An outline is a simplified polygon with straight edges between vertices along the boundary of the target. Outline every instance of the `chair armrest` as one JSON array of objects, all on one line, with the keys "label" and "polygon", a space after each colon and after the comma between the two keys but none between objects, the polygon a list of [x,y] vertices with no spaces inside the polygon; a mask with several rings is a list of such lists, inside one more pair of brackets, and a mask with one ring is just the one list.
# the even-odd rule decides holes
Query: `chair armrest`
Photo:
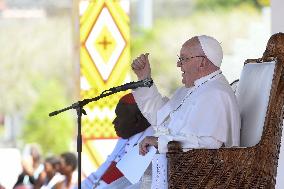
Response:
[{"label": "chair armrest", "polygon": [[175,153],[182,152],[182,150],[181,143],[177,141],[170,141],[167,146],[168,148],[168,153]]},{"label": "chair armrest", "polygon": [[[250,180],[256,179],[254,183],[258,186],[258,184],[262,184],[264,183],[257,178],[268,178],[271,172],[268,169],[267,162],[263,161],[263,154],[257,153],[256,146],[252,147],[238,147],[214,149],[193,149],[186,152],[173,152],[169,150],[167,154],[168,162],[168,172],[169,188],[173,189],[182,188],[237,188],[240,186],[244,186],[244,188],[253,188],[251,184]],[[176,142],[172,142],[169,147],[175,146]],[[174,147],[175,150],[179,148]]]},{"label": "chair armrest", "polygon": [[[256,146],[252,147],[234,147],[228,148],[224,147],[217,149],[192,149],[186,152],[182,152],[182,148],[180,147],[180,143],[175,141],[175,142],[168,145],[169,149],[167,155],[168,159],[173,159],[185,158],[190,161],[194,161],[197,159],[205,159],[201,161],[207,161],[211,160],[216,162],[216,161],[227,164],[239,164],[241,160],[247,162],[244,164],[247,164],[250,160],[248,159],[255,160],[255,158],[258,158],[258,154],[256,154]],[[251,159],[251,157],[254,157],[254,159]]]}]

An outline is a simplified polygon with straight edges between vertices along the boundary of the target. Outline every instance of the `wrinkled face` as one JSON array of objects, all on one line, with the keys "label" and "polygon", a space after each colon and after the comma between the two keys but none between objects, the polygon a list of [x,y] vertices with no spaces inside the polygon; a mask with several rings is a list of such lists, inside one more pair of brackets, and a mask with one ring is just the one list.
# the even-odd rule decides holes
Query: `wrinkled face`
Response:
[{"label": "wrinkled face", "polygon": [[117,105],[115,112],[117,117],[113,120],[114,127],[116,132],[119,137],[126,139],[136,134],[145,130],[149,125],[147,121],[142,115],[136,104],[127,104],[120,102]]},{"label": "wrinkled face", "polygon": [[177,67],[181,67],[182,77],[182,82],[185,86],[186,87],[191,87],[194,85],[194,81],[200,78],[200,67],[203,62],[205,58],[204,54],[197,38],[193,38],[184,43],[180,51],[180,59],[177,63]]}]

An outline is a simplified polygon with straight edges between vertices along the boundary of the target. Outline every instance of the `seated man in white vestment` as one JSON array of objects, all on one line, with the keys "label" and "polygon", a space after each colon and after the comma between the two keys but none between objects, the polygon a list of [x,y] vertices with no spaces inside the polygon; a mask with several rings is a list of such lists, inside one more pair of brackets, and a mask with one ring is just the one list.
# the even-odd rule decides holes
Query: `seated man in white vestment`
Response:
[{"label": "seated man in white vestment", "polygon": [[[163,155],[166,162],[165,154],[167,151],[167,145],[169,141],[179,141],[184,151],[195,148],[217,149],[223,146],[230,147],[239,145],[240,137],[240,115],[235,95],[220,68],[223,57],[223,52],[220,44],[217,40],[209,36],[204,35],[200,36],[196,36],[188,40],[182,45],[177,62],[177,66],[181,71],[183,86],[177,89],[171,98],[164,97],[159,93],[155,84],[149,88],[139,88],[134,90],[133,94],[140,110],[154,128],[155,132],[154,136],[145,137],[139,144],[139,153],[144,156],[148,151],[147,147],[152,146],[156,147],[160,155]],[[151,77],[151,69],[148,57],[149,53],[139,55],[134,61],[131,66],[140,81]],[[168,183],[153,183],[156,182],[165,182],[168,180],[161,181],[157,178],[166,178],[156,175],[152,175],[156,179],[152,178],[152,188],[165,188]],[[167,173],[167,171],[157,171],[160,172]],[[149,185],[145,188],[151,188]]]},{"label": "seated man in white vestment", "polygon": [[124,177],[122,172],[116,167],[116,163],[122,159],[124,155],[142,140],[146,136],[153,135],[153,130],[150,126],[149,122],[144,118],[139,109],[136,103],[132,94],[131,93],[122,97],[116,107],[115,113],[117,117],[115,118],[113,122],[116,133],[120,138],[118,140],[116,145],[114,149],[103,164],[94,172],[85,179],[81,184],[81,189],[94,189],[92,188],[100,189],[104,188],[109,189],[139,188],[139,183],[134,186]]}]

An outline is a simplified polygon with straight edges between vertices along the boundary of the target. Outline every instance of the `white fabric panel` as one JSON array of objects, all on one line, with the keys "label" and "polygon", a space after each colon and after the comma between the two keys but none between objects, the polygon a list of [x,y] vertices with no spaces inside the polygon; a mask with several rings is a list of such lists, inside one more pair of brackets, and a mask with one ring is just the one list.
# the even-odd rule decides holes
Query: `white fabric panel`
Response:
[{"label": "white fabric panel", "polygon": [[240,109],[241,117],[241,147],[248,147],[256,145],[260,141],[262,134],[266,113],[269,99],[272,81],[275,65],[275,61],[264,63],[250,63],[245,65],[243,69],[236,93]]},{"label": "white fabric panel", "polygon": [[156,178],[151,180],[153,181],[152,182],[151,189],[166,189],[168,188],[167,175],[167,159],[165,154],[156,154],[153,159],[152,162],[152,178]]}]

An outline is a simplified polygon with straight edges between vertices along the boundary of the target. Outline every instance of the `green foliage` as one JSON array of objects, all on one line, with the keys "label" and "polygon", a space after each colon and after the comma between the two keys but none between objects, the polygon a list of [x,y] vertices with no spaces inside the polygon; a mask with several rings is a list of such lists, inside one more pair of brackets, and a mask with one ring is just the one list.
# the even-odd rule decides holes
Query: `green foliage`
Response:
[{"label": "green foliage", "polygon": [[214,36],[221,42],[226,55],[232,54],[234,50],[232,45],[233,39],[245,38],[249,31],[244,28],[260,20],[260,12],[256,7],[249,4],[244,4],[233,8],[229,11],[225,11],[220,9],[214,9],[206,11],[200,10],[183,17],[168,17],[156,18],[153,29],[148,31],[136,29],[131,32],[131,54],[133,59],[143,53],[150,52],[149,58],[151,63],[152,75],[162,94],[167,95],[171,94],[177,87],[182,85],[180,68],[176,67],[177,54],[179,54],[180,48],[185,41],[193,36],[204,34]]},{"label": "green foliage", "polygon": [[233,8],[244,4],[257,5],[259,8],[258,0],[195,0],[195,2],[198,10],[199,9],[224,9]]},{"label": "green foliage", "polygon": [[17,141],[14,141],[17,146],[21,146],[22,142],[33,143],[38,143],[42,146],[44,153],[56,153],[69,150],[72,143],[70,143],[74,133],[74,125],[75,121],[71,118],[69,113],[65,112],[55,117],[49,118],[48,113],[59,108],[64,107],[72,102],[76,95],[75,89],[76,79],[74,68],[74,60],[72,57],[72,25],[70,13],[59,17],[51,17],[32,19],[24,19],[4,18],[0,19],[0,42],[4,48],[0,52],[0,79],[1,83],[0,90],[1,97],[0,104],[0,112],[6,115],[14,115],[16,112],[23,116],[23,122],[18,123],[17,127],[23,127],[21,137],[17,136]]},{"label": "green foliage", "polygon": [[270,6],[270,0],[257,0],[258,4],[260,4],[260,5],[265,7],[266,6]]},{"label": "green foliage", "polygon": [[22,136],[24,143],[37,143],[41,145],[44,154],[50,153],[55,154],[59,154],[62,152],[70,150],[70,145],[72,141],[72,137],[74,132],[74,122],[70,116],[69,112],[65,112],[57,116],[51,117],[48,116],[49,113],[60,108],[62,108],[67,105],[64,93],[62,89],[63,87],[58,81],[54,80],[50,80],[43,85],[42,84],[38,86],[40,89],[40,93],[37,101],[30,111],[27,116],[26,123],[23,129]]},{"label": "green foliage", "polygon": [[72,28],[71,21],[68,15],[57,17],[33,19],[14,19],[10,18],[4,19],[0,19],[0,43],[3,47],[0,52],[0,80],[1,84],[0,89],[0,94],[2,94],[0,102],[0,112],[6,114],[12,114],[16,111],[25,112],[29,111],[26,104],[32,104],[37,97],[39,91],[35,83],[43,82],[44,83],[51,78],[55,78],[61,82],[66,93],[69,99],[75,96],[73,86],[75,82],[72,76],[74,73],[72,54],[72,38],[71,34]]},{"label": "green foliage", "polygon": [[[139,35],[132,37],[131,50],[132,59],[138,56],[142,53],[150,52],[149,58],[151,62],[152,74],[156,83],[159,85],[162,93],[167,95],[175,90],[178,85],[179,85],[180,81],[177,77],[178,73],[178,69],[175,69],[175,64],[176,52],[168,52],[172,50],[169,43],[176,44],[175,40],[164,35],[169,33],[168,32],[160,31],[170,26],[166,23],[167,24],[161,23],[156,30],[138,30]],[[168,65],[173,63],[173,67]]]},{"label": "green foliage", "polygon": [[0,137],[2,137],[4,133],[4,127],[1,123],[0,125]]}]

